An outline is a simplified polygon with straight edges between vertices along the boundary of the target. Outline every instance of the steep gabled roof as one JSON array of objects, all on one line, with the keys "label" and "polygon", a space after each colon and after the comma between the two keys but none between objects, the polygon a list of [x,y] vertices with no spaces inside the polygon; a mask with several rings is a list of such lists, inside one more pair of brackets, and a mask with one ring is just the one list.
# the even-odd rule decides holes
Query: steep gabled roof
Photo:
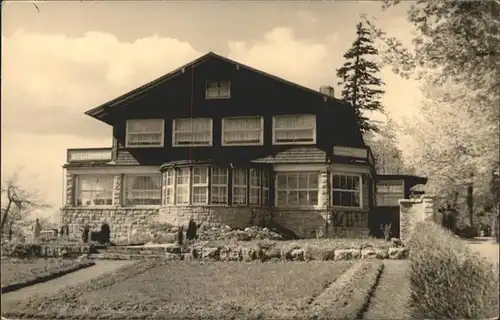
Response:
[{"label": "steep gabled roof", "polygon": [[256,69],[233,60],[224,57],[213,52],[210,52],[202,56],[174,70],[169,73],[146,84],[131,91],[112,100],[85,112],[85,114],[99,119],[106,114],[106,110],[120,106],[129,101],[144,95],[152,89],[167,82],[172,79],[182,74],[182,72],[185,68],[194,67],[212,58],[220,60],[262,75],[273,79],[288,85],[293,86],[304,91],[317,95],[345,104],[343,101],[326,95],[318,91],[305,87],[284,79]]}]

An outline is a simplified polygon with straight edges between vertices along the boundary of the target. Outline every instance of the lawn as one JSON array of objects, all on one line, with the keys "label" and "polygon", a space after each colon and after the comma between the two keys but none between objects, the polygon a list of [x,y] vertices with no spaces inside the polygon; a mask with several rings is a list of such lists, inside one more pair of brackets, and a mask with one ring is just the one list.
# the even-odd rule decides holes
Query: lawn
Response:
[{"label": "lawn", "polygon": [[244,263],[196,262],[180,262],[163,262],[138,274],[115,281],[104,280],[104,286],[93,280],[92,289],[73,290],[71,294],[67,294],[63,291],[49,299],[44,298],[6,307],[9,314],[16,311],[31,314],[45,314],[50,318],[56,316],[81,315],[82,319],[99,315],[109,319],[130,318],[131,314],[145,319],[158,318],[170,318],[181,319],[199,317],[214,319],[269,318],[299,318],[319,294],[354,264],[350,261],[332,262]]},{"label": "lawn", "polygon": [[33,281],[38,278],[45,277],[49,277],[55,274],[75,269],[80,266],[88,264],[88,262],[83,262],[75,260],[49,259],[17,259],[1,258],[1,286],[4,287],[24,283],[29,281]]}]

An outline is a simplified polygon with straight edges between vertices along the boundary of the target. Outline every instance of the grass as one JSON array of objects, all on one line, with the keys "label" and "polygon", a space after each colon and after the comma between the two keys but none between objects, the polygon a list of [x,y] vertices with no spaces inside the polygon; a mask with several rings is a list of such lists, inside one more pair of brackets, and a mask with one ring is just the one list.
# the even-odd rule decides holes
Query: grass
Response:
[{"label": "grass", "polygon": [[179,319],[192,318],[197,316],[212,319],[255,319],[265,315],[265,318],[294,318],[306,311],[309,305],[337,278],[352,266],[352,262],[317,262],[261,263],[247,263],[187,262],[162,262],[157,266],[145,269],[139,274],[116,281],[103,278],[107,283],[101,286],[96,280],[92,285],[93,289],[83,289],[64,291],[50,298],[43,298],[25,303],[9,306],[8,314],[16,311],[36,315],[40,319],[40,312],[50,318],[54,318],[58,315],[69,319],[71,315],[79,315],[83,318],[93,318],[99,315],[114,319],[128,318],[132,315],[149,319],[160,318],[174,318]]},{"label": "grass", "polygon": [[26,260],[8,259],[2,258],[1,263],[1,284],[2,288],[21,284],[34,281],[43,278],[49,278],[53,275],[67,271],[72,270],[88,263],[74,260],[50,259],[38,259]]},{"label": "grass", "polygon": [[371,297],[369,305],[363,316],[363,319],[371,319],[375,320],[384,319],[411,319],[411,312],[408,304],[410,300],[409,269],[409,263],[405,260],[398,260],[394,261],[386,260],[384,263],[385,267],[377,285]]},{"label": "grass", "polygon": [[432,223],[423,222],[416,225],[414,235],[409,244],[411,252],[410,259],[410,278],[411,298],[414,314],[420,318],[444,318],[449,319],[476,318],[490,318],[498,315],[499,308],[498,297],[498,268],[485,259],[480,257],[477,253],[471,251],[462,240],[455,237],[451,233]]}]

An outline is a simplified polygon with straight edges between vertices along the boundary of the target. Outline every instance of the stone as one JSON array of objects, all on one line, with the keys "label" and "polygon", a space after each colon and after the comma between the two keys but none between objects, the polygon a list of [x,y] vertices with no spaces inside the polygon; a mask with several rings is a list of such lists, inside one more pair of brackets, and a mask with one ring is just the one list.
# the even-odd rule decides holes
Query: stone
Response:
[{"label": "stone", "polygon": [[241,249],[237,248],[224,247],[226,248],[221,248],[219,253],[220,259],[218,260],[223,261],[240,261],[242,258]]},{"label": "stone", "polygon": [[267,261],[275,259],[281,259],[281,250],[278,248],[274,247],[270,247],[262,250],[262,259],[263,261]]},{"label": "stone", "polygon": [[362,259],[387,259],[388,257],[388,252],[386,249],[376,248],[367,248],[361,250],[361,255]]},{"label": "stone", "polygon": [[249,241],[251,240],[251,236],[246,232],[241,231],[237,231],[235,235],[235,239],[238,241]]},{"label": "stone", "polygon": [[209,260],[207,259],[214,260],[219,260],[220,256],[220,249],[216,247],[203,247],[201,251],[201,256],[203,260]]},{"label": "stone", "polygon": [[361,256],[361,250],[359,249],[339,249],[334,251],[334,260],[338,261],[341,260],[355,260],[360,258]]},{"label": "stone", "polygon": [[323,248],[321,252],[321,260],[326,261],[330,261],[335,260],[335,250],[332,248]]},{"label": "stone", "polygon": [[181,255],[179,254],[172,253],[166,252],[165,255],[166,260],[171,261],[177,260],[181,260]]},{"label": "stone", "polygon": [[409,252],[408,248],[389,248],[388,253],[389,259],[398,260],[404,259],[408,258],[409,254]]},{"label": "stone", "polygon": [[88,260],[88,256],[87,254],[83,254],[81,255],[76,259],[79,261],[81,261]]},{"label": "stone", "polygon": [[243,261],[248,262],[261,259],[262,255],[262,250],[259,248],[243,248],[241,249],[242,259]]},{"label": "stone", "polygon": [[397,248],[400,247],[404,247],[404,244],[402,240],[397,238],[391,238],[391,242],[392,246]]},{"label": "stone", "polygon": [[290,256],[291,260],[294,261],[304,261],[305,254],[304,253],[304,249],[295,249],[291,251]]}]

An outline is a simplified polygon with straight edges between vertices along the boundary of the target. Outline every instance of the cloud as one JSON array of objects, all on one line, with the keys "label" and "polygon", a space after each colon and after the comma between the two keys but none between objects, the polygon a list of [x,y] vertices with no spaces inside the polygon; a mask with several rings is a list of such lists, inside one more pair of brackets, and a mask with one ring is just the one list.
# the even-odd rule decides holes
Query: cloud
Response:
[{"label": "cloud", "polygon": [[134,42],[120,42],[114,35],[98,32],[87,32],[81,37],[68,37],[64,35],[27,33],[21,30],[8,37],[2,36],[2,78],[3,82],[2,103],[4,114],[1,124],[10,131],[56,134],[60,133],[91,137],[102,136],[108,127],[84,115],[83,112],[156,78],[200,55],[190,44],[169,38],[162,38],[156,35],[140,39]]},{"label": "cloud", "polygon": [[281,27],[277,27],[264,35],[262,39],[254,43],[229,41],[228,44],[230,49],[229,58],[284,78],[291,81],[313,88],[317,88],[320,84],[318,81],[318,74],[325,74],[324,67],[328,54],[328,49],[326,45],[322,44],[312,43],[308,41],[296,38],[292,29]]},{"label": "cloud", "polygon": [[305,24],[313,24],[317,22],[318,22],[318,18],[314,16],[311,12],[304,10],[299,10],[295,13],[300,22],[304,23]]}]

